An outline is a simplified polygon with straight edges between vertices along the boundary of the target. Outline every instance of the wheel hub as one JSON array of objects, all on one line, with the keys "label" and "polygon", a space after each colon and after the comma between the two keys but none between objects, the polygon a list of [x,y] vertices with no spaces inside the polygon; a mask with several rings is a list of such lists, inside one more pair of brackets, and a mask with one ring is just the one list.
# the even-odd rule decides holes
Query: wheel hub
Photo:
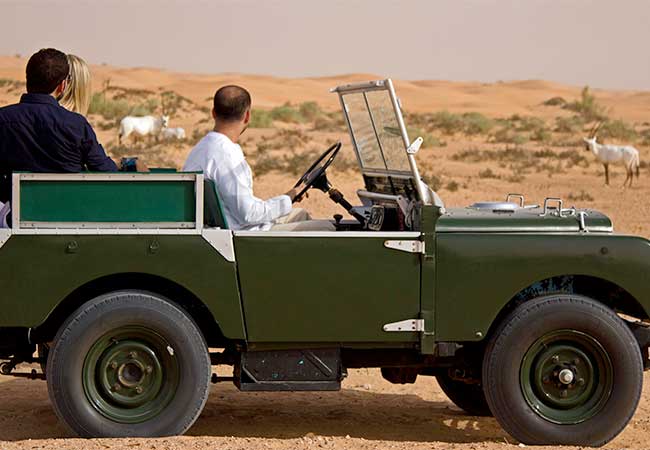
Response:
[{"label": "wheel hub", "polygon": [[169,344],[153,331],[136,328],[128,328],[117,331],[109,336],[104,336],[95,343],[88,354],[84,366],[84,388],[89,399],[98,411],[110,419],[126,423],[138,423],[157,415],[172,398],[178,386],[178,360],[166,350]]},{"label": "wheel hub", "polygon": [[574,330],[562,330],[545,335],[533,344],[524,357],[520,373],[520,381],[525,398],[534,411],[551,422],[563,424],[579,423],[593,416],[602,408],[610,394],[613,372],[611,361],[603,348],[596,340],[589,336]]}]

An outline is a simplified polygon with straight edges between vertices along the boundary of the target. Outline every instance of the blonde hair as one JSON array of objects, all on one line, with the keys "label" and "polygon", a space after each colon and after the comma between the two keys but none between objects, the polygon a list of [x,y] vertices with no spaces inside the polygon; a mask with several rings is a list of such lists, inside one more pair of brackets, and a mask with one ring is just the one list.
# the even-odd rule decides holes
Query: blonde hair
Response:
[{"label": "blonde hair", "polygon": [[85,61],[76,55],[68,54],[67,57],[70,69],[68,81],[59,103],[64,107],[69,110],[83,115],[87,114],[89,108],[91,96],[91,78],[89,69]]}]

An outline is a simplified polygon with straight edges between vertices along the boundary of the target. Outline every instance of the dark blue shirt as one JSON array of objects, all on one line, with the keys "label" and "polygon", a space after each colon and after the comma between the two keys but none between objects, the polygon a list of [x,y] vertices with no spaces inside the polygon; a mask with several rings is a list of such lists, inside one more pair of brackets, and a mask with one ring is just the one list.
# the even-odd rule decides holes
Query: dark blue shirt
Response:
[{"label": "dark blue shirt", "polygon": [[0,108],[0,174],[3,178],[0,182],[0,201],[6,202],[10,197],[10,178],[13,171],[56,173],[91,171],[109,172],[117,171],[116,165],[106,154],[103,148],[98,142],[92,127],[82,115],[68,111],[57,102],[51,95],[26,93],[22,95],[20,103]]}]

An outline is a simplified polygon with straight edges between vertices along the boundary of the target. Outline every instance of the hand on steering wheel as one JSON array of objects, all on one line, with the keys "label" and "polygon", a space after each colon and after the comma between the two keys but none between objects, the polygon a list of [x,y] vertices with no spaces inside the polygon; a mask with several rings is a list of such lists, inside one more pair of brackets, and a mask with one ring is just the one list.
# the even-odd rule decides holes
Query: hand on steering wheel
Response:
[{"label": "hand on steering wheel", "polygon": [[294,187],[297,191],[297,194],[292,198],[292,202],[299,202],[309,189],[313,187],[317,187],[326,192],[326,188],[325,185],[330,185],[323,177],[327,168],[331,165],[341,148],[341,142],[337,142],[328,148],[307,170],[298,180]]}]

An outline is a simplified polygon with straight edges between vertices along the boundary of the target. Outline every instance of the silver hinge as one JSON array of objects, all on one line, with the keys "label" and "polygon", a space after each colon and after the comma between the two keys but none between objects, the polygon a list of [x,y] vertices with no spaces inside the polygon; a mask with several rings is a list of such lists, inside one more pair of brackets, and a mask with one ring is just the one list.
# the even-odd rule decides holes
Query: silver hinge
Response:
[{"label": "silver hinge", "polygon": [[421,241],[413,240],[388,240],[384,242],[384,246],[391,249],[403,251],[411,253],[418,253],[425,254],[425,242]]},{"label": "silver hinge", "polygon": [[383,331],[388,332],[420,332],[424,331],[424,319],[408,319],[402,321],[391,323],[385,324],[383,327]]}]

